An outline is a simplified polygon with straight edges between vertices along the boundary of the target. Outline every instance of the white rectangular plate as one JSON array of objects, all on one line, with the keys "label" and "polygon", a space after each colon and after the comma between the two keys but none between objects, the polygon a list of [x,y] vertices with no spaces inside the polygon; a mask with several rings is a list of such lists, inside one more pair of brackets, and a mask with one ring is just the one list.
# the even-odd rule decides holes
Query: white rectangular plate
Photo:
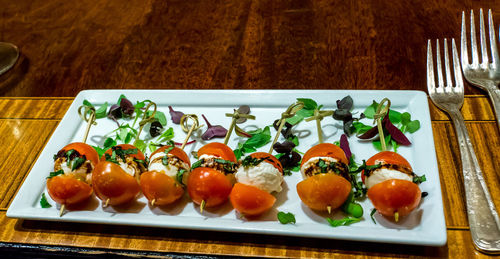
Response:
[{"label": "white rectangular plate", "polygon": [[[364,241],[439,246],[446,244],[446,230],[440,185],[427,97],[423,91],[362,91],[340,90],[136,90],[91,90],[80,92],[77,96],[45,147],[6,213],[8,217],[27,219],[127,225],[238,232]],[[59,218],[58,206],[44,209],[40,207],[39,201],[45,190],[46,177],[53,169],[53,155],[66,144],[82,140],[86,125],[79,117],[77,110],[85,98],[98,107],[105,102],[114,103],[122,93],[133,102],[149,99],[157,103],[158,109],[167,115],[168,127],[174,127],[175,141],[182,142],[186,134],[177,125],[172,123],[168,111],[169,105],[185,113],[205,114],[212,124],[229,125],[231,119],[223,115],[244,104],[249,105],[256,118],[239,125],[248,130],[272,124],[296,98],[312,98],[327,109],[335,109],[337,100],[349,95],[353,98],[355,107],[353,113],[358,115],[375,100],[379,103],[385,96],[391,100],[391,108],[400,112],[408,112],[421,123],[421,127],[416,133],[406,135],[413,144],[408,147],[399,147],[398,152],[408,160],[417,174],[426,174],[427,181],[419,187],[429,195],[422,199],[420,206],[408,216],[395,223],[375,213],[376,225],[369,217],[373,207],[369,199],[363,200],[364,216],[361,222],[348,226],[331,228],[325,218],[329,215],[315,213],[301,203],[294,186],[303,178],[298,172],[284,178],[283,191],[276,195],[277,202],[271,211],[254,220],[247,220],[238,216],[229,203],[219,208],[199,213],[199,207],[193,204],[187,195],[175,205],[163,208],[149,206],[146,198],[141,195],[137,201],[127,207],[102,208],[101,203],[94,196],[87,210],[69,211]],[[293,130],[300,133],[300,144],[297,149],[303,152],[318,142],[315,122],[301,121]],[[92,127],[87,144],[102,145],[106,134],[116,128],[116,124],[108,119],[99,119],[97,126]],[[353,135],[349,140],[352,151],[357,161],[366,160],[377,152],[370,142],[361,142]],[[341,122],[328,117],[321,121],[326,142],[338,141],[343,132]],[[297,223],[281,225],[276,218],[277,211],[294,213]],[[191,139],[196,139],[196,143],[186,147],[187,154],[207,143],[200,139],[201,130]],[[233,133],[229,145],[232,149],[244,140]],[[345,216],[341,211],[329,216],[337,219]],[[258,151],[268,151],[269,144]],[[51,205],[56,204],[46,195]],[[365,124],[373,123],[365,118]]]}]

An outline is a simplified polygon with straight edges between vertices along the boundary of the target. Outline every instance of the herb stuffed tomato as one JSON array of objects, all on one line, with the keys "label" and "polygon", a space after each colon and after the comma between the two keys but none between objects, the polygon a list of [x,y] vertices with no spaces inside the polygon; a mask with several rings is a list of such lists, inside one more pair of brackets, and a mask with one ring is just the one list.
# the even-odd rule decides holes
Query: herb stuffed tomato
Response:
[{"label": "herb stuffed tomato", "polygon": [[234,186],[230,194],[230,200],[234,208],[242,214],[249,216],[254,216],[259,215],[267,211],[274,205],[276,198],[270,193],[275,192],[280,192],[282,189],[281,185],[283,181],[283,168],[279,160],[269,153],[261,152],[257,152],[246,157],[242,162],[235,175],[237,183]]},{"label": "herb stuffed tomato", "polygon": [[110,205],[118,205],[123,204],[132,200],[137,196],[140,191],[140,187],[138,181],[141,174],[146,171],[145,155],[134,146],[129,144],[122,144],[113,147],[107,150],[96,167],[93,173],[92,178],[93,187],[96,194],[101,200],[105,202],[105,206]]},{"label": "herb stuffed tomato", "polygon": [[395,152],[387,151],[383,151],[373,156],[366,161],[366,165],[373,169],[362,171],[362,179],[368,189],[367,195],[379,213],[385,216],[394,217],[397,222],[399,216],[403,216],[407,215],[419,205],[421,198],[421,191],[417,184],[413,182],[415,175],[409,162],[403,157]]},{"label": "herb stuffed tomato", "polygon": [[327,143],[322,143],[311,148],[304,154],[301,165],[301,172],[305,180],[298,183],[296,187],[299,196],[303,203],[313,210],[330,212],[330,210],[340,207],[347,199],[351,190],[351,184],[349,180],[348,167],[347,168],[348,161],[344,152],[341,148],[333,144]]},{"label": "herb stuffed tomato", "polygon": [[235,156],[233,150],[223,143],[212,142],[199,149],[197,153],[199,160],[193,164],[192,169],[189,175],[187,183],[187,189],[192,201],[201,206],[201,208],[218,206],[227,201],[229,195],[235,181],[234,176],[237,166],[237,161]]},{"label": "herb stuffed tomato", "polygon": [[92,173],[99,160],[97,152],[90,145],[79,142],[75,142],[63,147],[54,157],[54,171],[47,180],[47,187],[48,193],[53,200],[62,205],[70,205],[82,202],[89,198],[92,193],[91,181],[92,177]]},{"label": "herb stuffed tomato", "polygon": [[185,185],[187,181],[187,176],[190,169],[190,161],[188,155],[181,149],[171,145],[166,145],[153,152],[150,157],[150,161],[147,172],[143,173],[140,177],[140,185],[143,193],[151,203],[153,205],[165,205],[173,203],[181,197],[184,193],[183,185]]}]

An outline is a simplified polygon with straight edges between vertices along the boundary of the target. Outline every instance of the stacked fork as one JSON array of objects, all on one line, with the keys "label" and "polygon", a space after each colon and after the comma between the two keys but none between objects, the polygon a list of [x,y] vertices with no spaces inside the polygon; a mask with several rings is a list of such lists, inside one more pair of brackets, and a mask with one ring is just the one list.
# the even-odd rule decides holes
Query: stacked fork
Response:
[{"label": "stacked fork", "polygon": [[[454,124],[458,139],[461,156],[468,217],[473,243],[478,250],[488,253],[500,253],[500,220],[484,179],[475,154],[460,110],[464,100],[464,89],[458,54],[454,40],[452,40],[453,80],[450,68],[447,40],[444,39],[444,65],[446,80],[443,78],[439,40],[436,45],[436,50],[438,87],[435,80],[431,41],[428,41],[427,64],[427,81],[429,96],[436,106],[448,113]],[[484,85],[493,101],[498,121],[500,109],[500,96],[496,86],[500,77],[500,71],[491,11],[489,12],[491,49],[493,62],[489,63],[485,45],[484,24],[481,10],[481,42],[483,63],[479,64],[475,39],[475,30],[472,28],[472,42],[473,60],[472,64],[468,64],[464,19],[462,25],[462,62],[467,81],[471,79],[473,84]],[[474,26],[472,17],[472,27]]]}]

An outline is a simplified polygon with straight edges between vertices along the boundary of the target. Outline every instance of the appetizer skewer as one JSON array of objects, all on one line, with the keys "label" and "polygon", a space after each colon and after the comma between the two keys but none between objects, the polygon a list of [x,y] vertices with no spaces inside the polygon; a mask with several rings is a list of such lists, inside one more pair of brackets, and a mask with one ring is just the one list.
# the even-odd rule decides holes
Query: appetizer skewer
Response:
[{"label": "appetizer skewer", "polygon": [[[140,180],[140,184],[142,192],[151,203],[152,206],[157,205],[165,205],[173,203],[180,198],[184,193],[184,187],[187,183],[187,177],[189,173],[191,165],[189,157],[183,150],[193,131],[198,128],[198,120],[196,115],[189,114],[183,115],[180,121],[183,130],[187,131],[187,135],[180,149],[172,142],[158,149],[151,154],[148,171],[142,174]],[[187,119],[193,120],[193,123],[188,130]]]},{"label": "appetizer skewer", "polygon": [[[104,207],[111,205],[120,205],[129,202],[138,196],[140,189],[139,180],[141,174],[146,171],[147,165],[145,156],[138,148],[133,145],[127,144],[120,144],[107,150],[101,158],[101,162],[96,167],[92,176],[93,187],[97,197],[104,201]],[[140,133],[145,124],[152,121],[156,112],[156,103],[150,102],[146,108],[143,118],[140,123],[140,127],[139,132],[136,137],[135,143],[140,136]],[[147,116],[147,111],[152,105],[154,109],[150,116]]]},{"label": "appetizer skewer", "polygon": [[[418,185],[414,181],[415,175],[411,166],[405,158],[394,152],[390,151],[386,151],[385,139],[381,121],[389,111],[390,105],[390,101],[386,98],[381,101],[377,109],[374,117],[377,121],[378,129],[383,151],[376,154],[366,161],[366,165],[371,167],[371,170],[365,169],[362,173],[362,179],[368,190],[367,195],[378,212],[385,216],[392,217],[397,222],[400,216],[406,216],[419,205],[421,198],[421,191]],[[382,105],[387,102],[386,106]]]},{"label": "appetizer skewer", "polygon": [[314,210],[331,212],[341,206],[347,199],[352,188],[348,171],[348,160],[343,150],[339,147],[330,143],[323,143],[322,133],[320,121],[326,116],[333,114],[333,111],[321,111],[315,110],[314,116],[306,119],[306,121],[316,120],[319,144],[309,149],[304,155],[301,164],[301,170],[304,180],[298,183],[296,187],[300,199],[310,208]]},{"label": "appetizer skewer", "polygon": [[246,157],[242,162],[235,175],[237,183],[234,186],[230,195],[230,200],[234,208],[243,215],[248,216],[254,216],[259,215],[269,210],[274,205],[276,198],[270,193],[282,191],[281,185],[284,179],[283,174],[283,167],[278,159],[272,155],[273,146],[276,142],[279,136],[287,118],[293,117],[297,111],[303,107],[303,103],[295,103],[288,107],[280,119],[277,133],[272,144],[269,152],[260,152],[254,153]]},{"label": "appetizer skewer", "polygon": [[89,145],[85,143],[90,129],[91,125],[95,123],[95,109],[83,106],[79,108],[79,114],[87,123],[87,127],[84,135],[83,142],[77,142],[71,143],[62,148],[54,157],[54,171],[47,180],[47,189],[48,193],[52,199],[61,205],[60,210],[60,216],[62,216],[67,205],[71,205],[80,203],[88,199],[92,193],[91,181],[92,173],[99,160],[97,151]]}]

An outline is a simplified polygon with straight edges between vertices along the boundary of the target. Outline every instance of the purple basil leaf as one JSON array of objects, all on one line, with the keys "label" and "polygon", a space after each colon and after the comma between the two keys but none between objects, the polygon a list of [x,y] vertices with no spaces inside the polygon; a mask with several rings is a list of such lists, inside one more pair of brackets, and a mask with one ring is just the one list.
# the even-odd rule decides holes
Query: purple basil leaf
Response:
[{"label": "purple basil leaf", "polygon": [[183,112],[173,110],[173,109],[170,105],[169,107],[169,112],[171,116],[172,122],[175,124],[180,124],[181,119],[184,114]]},{"label": "purple basil leaf", "polygon": [[349,143],[346,134],[342,134],[340,140],[340,146],[341,148],[344,152],[346,156],[348,161],[350,161],[350,158],[352,154],[350,150]]},{"label": "purple basil leaf", "polygon": [[227,129],[226,129],[220,125],[214,125],[216,126],[211,125],[204,115],[202,113],[202,116],[207,124],[207,129],[202,135],[202,139],[205,140],[209,140],[213,138],[220,137],[225,137],[227,133]]},{"label": "purple basil leaf", "polygon": [[338,109],[342,109],[350,111],[352,108],[353,104],[353,100],[350,96],[346,96],[341,100],[337,100],[337,105]]},{"label": "purple basil leaf", "polygon": [[363,134],[359,136],[356,136],[360,139],[370,139],[377,135],[378,133],[378,131],[377,126],[372,127],[370,130],[369,130]]},{"label": "purple basil leaf", "polygon": [[392,123],[388,117],[388,115],[386,115],[383,121],[385,129],[388,131],[392,138],[393,139],[398,143],[405,146],[411,145],[411,143],[403,133],[395,126]]},{"label": "purple basil leaf", "polygon": [[120,102],[120,107],[124,115],[131,116],[133,115],[134,111],[134,105],[128,99],[124,98],[122,98]]},{"label": "purple basil leaf", "polygon": [[235,126],[235,132],[238,136],[242,137],[251,138],[252,136],[252,135],[248,133],[236,125]]},{"label": "purple basil leaf", "polygon": [[[250,112],[250,107],[247,105],[243,105],[238,108],[238,112],[241,114],[249,114]],[[236,122],[238,124],[246,122],[247,119],[242,117],[242,118],[237,119]]]},{"label": "purple basil leaf", "polygon": [[288,141],[288,140],[282,143],[276,142],[273,146],[273,148],[276,152],[281,153],[290,153],[295,146],[295,145],[292,141]]},{"label": "purple basil leaf", "polygon": [[301,156],[297,152],[293,151],[290,153],[286,153],[279,158],[279,160],[283,167],[292,167],[296,165],[301,160]]},{"label": "purple basil leaf", "polygon": [[350,136],[352,133],[352,128],[353,120],[349,120],[349,121],[344,122],[343,127],[344,133],[348,136]]},{"label": "purple basil leaf", "polygon": [[[188,145],[192,144],[196,142],[196,140],[191,140],[193,141],[186,142],[186,145]],[[182,146],[183,143],[175,142],[173,143],[178,146]]]},{"label": "purple basil leaf", "polygon": [[151,137],[153,137],[153,138],[160,135],[161,131],[162,128],[163,130],[163,127],[159,121],[155,121],[151,123],[149,132],[150,132]]}]

